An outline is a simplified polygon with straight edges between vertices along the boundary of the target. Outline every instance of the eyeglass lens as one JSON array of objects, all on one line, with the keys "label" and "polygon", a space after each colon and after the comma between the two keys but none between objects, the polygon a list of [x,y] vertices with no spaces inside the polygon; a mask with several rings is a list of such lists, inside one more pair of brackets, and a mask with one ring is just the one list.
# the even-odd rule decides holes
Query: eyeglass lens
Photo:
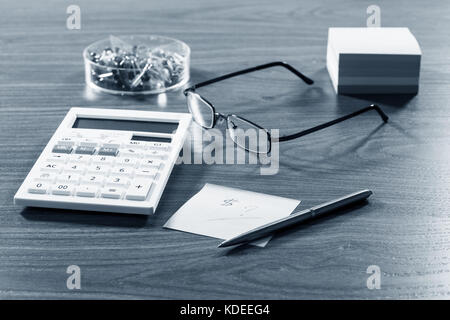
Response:
[{"label": "eyeglass lens", "polygon": [[227,117],[227,121],[228,131],[231,137],[235,144],[244,149],[256,153],[260,153],[265,154],[270,151],[270,137],[266,131],[235,115],[231,115]]},{"label": "eyeglass lens", "polygon": [[192,116],[194,121],[201,126],[205,128],[212,128],[214,123],[214,111],[212,107],[205,101],[201,97],[201,96],[193,92],[187,92],[187,102],[189,110]]}]

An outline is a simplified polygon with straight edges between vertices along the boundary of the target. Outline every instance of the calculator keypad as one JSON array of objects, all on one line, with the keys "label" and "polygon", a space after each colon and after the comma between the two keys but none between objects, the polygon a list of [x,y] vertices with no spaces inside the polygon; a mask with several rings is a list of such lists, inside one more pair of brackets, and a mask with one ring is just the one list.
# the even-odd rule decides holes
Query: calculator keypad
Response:
[{"label": "calculator keypad", "polygon": [[42,164],[38,173],[33,177],[28,189],[28,193],[39,194],[51,194],[65,197],[70,196],[74,197],[120,199],[139,201],[145,201],[157,183],[159,172],[168,156],[170,151],[170,143],[135,141],[128,141],[122,142],[113,138],[102,137],[97,139],[91,137],[87,138],[73,137],[61,137],[48,156]]}]

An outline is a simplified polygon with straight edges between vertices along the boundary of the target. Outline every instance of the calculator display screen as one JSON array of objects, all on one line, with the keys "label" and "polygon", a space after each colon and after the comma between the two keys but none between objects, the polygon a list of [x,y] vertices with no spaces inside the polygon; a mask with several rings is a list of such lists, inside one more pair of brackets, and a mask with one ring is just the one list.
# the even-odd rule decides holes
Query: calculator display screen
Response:
[{"label": "calculator display screen", "polygon": [[178,123],[170,122],[148,121],[123,120],[109,119],[104,119],[88,118],[78,117],[71,128],[94,129],[108,130],[131,131],[143,132],[162,133],[167,133],[171,134],[175,132],[178,126]]}]

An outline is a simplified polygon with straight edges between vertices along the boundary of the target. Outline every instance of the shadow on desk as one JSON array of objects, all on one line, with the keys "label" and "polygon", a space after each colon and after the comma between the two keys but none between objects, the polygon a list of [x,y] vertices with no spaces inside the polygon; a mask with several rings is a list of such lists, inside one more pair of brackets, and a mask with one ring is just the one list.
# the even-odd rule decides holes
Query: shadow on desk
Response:
[{"label": "shadow on desk", "polygon": [[358,99],[366,101],[372,103],[393,107],[399,109],[405,107],[417,94],[346,94],[340,96],[345,97],[349,97]]},{"label": "shadow on desk", "polygon": [[84,225],[90,225],[114,227],[135,228],[140,228],[152,223],[152,220],[145,215],[124,214],[116,213],[71,210],[31,207],[27,207],[20,213],[26,220],[35,221],[42,221],[53,222],[70,223]]}]

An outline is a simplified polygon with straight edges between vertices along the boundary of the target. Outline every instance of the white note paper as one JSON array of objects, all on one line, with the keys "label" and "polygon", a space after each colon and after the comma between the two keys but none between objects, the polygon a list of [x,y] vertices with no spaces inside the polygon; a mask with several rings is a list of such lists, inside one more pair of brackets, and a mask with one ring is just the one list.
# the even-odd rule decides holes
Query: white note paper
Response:
[{"label": "white note paper", "polygon": [[[166,223],[164,227],[181,231],[208,236],[220,239],[226,240],[257,227],[290,215],[300,202],[300,200],[286,198],[238,189],[209,184],[205,184],[203,188],[179,209]],[[273,236],[269,236],[253,242],[251,244],[264,247]]]}]

